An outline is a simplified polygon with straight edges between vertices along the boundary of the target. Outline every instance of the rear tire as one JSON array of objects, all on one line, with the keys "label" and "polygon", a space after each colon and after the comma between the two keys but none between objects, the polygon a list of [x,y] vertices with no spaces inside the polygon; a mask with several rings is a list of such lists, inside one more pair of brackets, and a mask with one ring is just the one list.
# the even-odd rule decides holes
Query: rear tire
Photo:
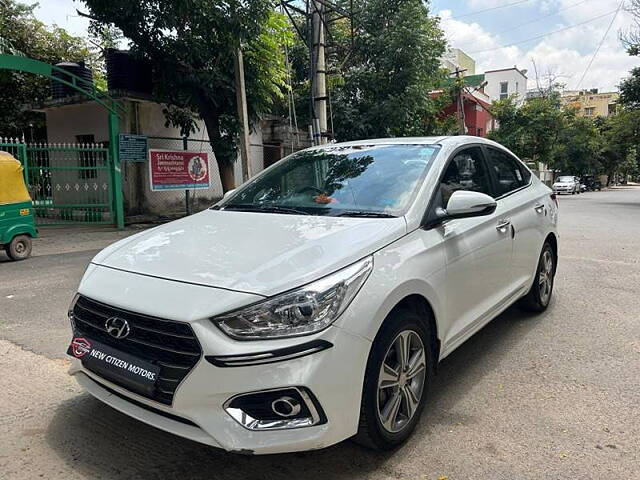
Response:
[{"label": "rear tire", "polygon": [[30,237],[26,235],[16,235],[9,244],[5,246],[6,253],[12,260],[16,261],[25,259],[29,257],[31,253],[32,249],[32,242]]},{"label": "rear tire", "polygon": [[557,259],[553,249],[549,242],[545,242],[539,260],[533,284],[530,290],[520,301],[520,306],[525,310],[532,312],[539,313],[546,310],[551,300],[552,295],[557,264]]},{"label": "rear tire", "polygon": [[366,447],[376,450],[389,450],[398,446],[408,439],[420,418],[434,376],[436,359],[432,341],[433,337],[427,322],[416,313],[407,309],[398,309],[389,315],[372,345],[365,374],[359,428],[353,440]]}]

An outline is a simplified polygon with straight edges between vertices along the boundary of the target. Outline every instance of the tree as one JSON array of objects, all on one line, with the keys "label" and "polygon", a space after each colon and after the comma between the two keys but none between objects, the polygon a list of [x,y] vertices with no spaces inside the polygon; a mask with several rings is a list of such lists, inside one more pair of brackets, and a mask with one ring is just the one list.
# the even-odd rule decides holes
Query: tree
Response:
[{"label": "tree", "polygon": [[562,126],[557,139],[557,147],[554,152],[550,166],[557,171],[582,175],[589,174],[601,171],[602,167],[600,161],[600,151],[602,147],[602,139],[594,121],[590,118],[578,116],[576,109],[568,108],[563,110]]},{"label": "tree", "polygon": [[640,160],[637,153],[640,152],[640,110],[624,110],[619,113],[601,120],[598,125],[603,138],[603,145],[601,151],[600,158],[604,171],[608,176],[610,183],[617,171],[631,171],[631,162],[634,154],[636,157],[636,165]]},{"label": "tree", "polygon": [[623,40],[627,47],[627,49],[630,55],[635,56],[640,55],[640,0],[630,0],[625,9],[632,15],[634,26],[623,36]]},{"label": "tree", "polygon": [[428,2],[417,0],[363,0],[357,3],[358,12],[355,19],[356,35],[354,46],[348,61],[340,75],[341,79],[333,97],[333,112],[337,139],[356,139],[397,136],[428,135],[438,130],[438,119],[445,97],[438,100],[432,98],[430,92],[438,88],[443,80],[439,59],[444,52],[446,43],[437,17],[429,16]]},{"label": "tree", "polygon": [[559,139],[564,127],[564,113],[560,107],[558,95],[552,96],[528,99],[522,106],[518,106],[515,99],[511,97],[493,103],[490,111],[501,127],[489,133],[489,138],[498,141],[522,158],[535,162],[542,162],[553,166]]},{"label": "tree", "polygon": [[83,0],[93,21],[103,25],[117,27],[129,41],[133,52],[151,61],[156,99],[169,105],[167,111],[172,119],[176,120],[183,131],[192,131],[194,123],[190,113],[195,112],[204,122],[218,165],[224,191],[234,188],[233,164],[237,156],[238,125],[234,79],[234,55],[238,48],[243,48],[248,107],[251,119],[256,119],[260,113],[267,111],[275,97],[281,96],[285,80],[284,59],[281,46],[290,40],[290,34],[285,19],[273,10],[274,1],[256,0],[249,2],[238,0],[168,0],[161,2],[154,0]]},{"label": "tree", "polygon": [[640,109],[640,67],[636,67],[631,72],[630,76],[624,80],[622,82],[619,87],[620,93],[619,103],[629,109]]},{"label": "tree", "polygon": [[[0,53],[18,54],[48,63],[54,64],[64,60],[78,62],[87,61],[90,67],[95,59],[84,39],[70,35],[66,30],[56,26],[49,28],[33,17],[33,11],[36,5],[27,5],[14,0],[3,0],[0,4]],[[0,73],[0,136],[20,136],[32,126],[40,136],[44,137],[44,115],[23,110],[24,104],[39,104],[49,97],[49,80],[43,77],[3,70]]]},{"label": "tree", "polygon": [[[433,99],[429,93],[440,88],[446,75],[440,70],[439,58],[444,52],[446,43],[437,17],[429,16],[429,2],[418,0],[359,0],[354,3],[354,14],[351,19],[343,18],[331,22],[327,53],[328,88],[334,138],[339,141],[395,136],[428,135],[446,130],[450,123],[439,115],[443,108],[451,102],[447,94]],[[292,87],[300,123],[310,123],[309,106],[310,81],[309,74],[309,50],[301,39],[289,51],[292,74]],[[302,16],[294,17],[295,24],[304,36],[308,35],[307,26]],[[335,4],[349,11],[350,0],[336,0]],[[283,104],[279,113],[284,114],[289,110]],[[355,33],[351,37],[352,26]]]}]

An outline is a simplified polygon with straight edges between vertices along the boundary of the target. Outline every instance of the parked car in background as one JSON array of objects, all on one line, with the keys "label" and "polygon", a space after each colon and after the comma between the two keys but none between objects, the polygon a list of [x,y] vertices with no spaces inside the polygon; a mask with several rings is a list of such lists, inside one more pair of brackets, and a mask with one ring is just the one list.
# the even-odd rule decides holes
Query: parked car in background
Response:
[{"label": "parked car in background", "polygon": [[552,186],[553,191],[558,194],[562,193],[573,194],[571,195],[580,193],[580,183],[577,179],[577,177],[571,176],[559,176],[555,181]]},{"label": "parked car in background", "polygon": [[110,246],[92,259],[69,311],[74,336],[68,351],[74,359],[70,372],[89,393],[122,412],[164,430],[203,443],[245,454],[280,453],[322,448],[354,436],[357,442],[375,449],[391,449],[409,438],[430,394],[437,363],[516,301],[529,311],[543,312],[551,301],[557,262],[557,204],[554,195],[515,155],[497,143],[477,137],[449,137],[367,140],[312,148],[290,155],[231,193],[211,209],[138,234]]},{"label": "parked car in background", "polygon": [[602,185],[600,181],[596,176],[592,175],[588,175],[584,177],[584,184],[586,185],[586,189],[589,191],[599,191],[602,189]]}]

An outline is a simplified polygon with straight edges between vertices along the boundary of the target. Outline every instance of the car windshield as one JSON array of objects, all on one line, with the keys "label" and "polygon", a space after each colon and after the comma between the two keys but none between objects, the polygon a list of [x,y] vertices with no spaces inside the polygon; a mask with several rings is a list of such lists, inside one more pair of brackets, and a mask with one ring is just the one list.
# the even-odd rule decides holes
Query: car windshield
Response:
[{"label": "car windshield", "polygon": [[567,183],[576,181],[575,180],[574,177],[568,176],[560,176],[562,177],[558,177],[557,182]]},{"label": "car windshield", "polygon": [[402,215],[409,205],[432,164],[440,147],[433,145],[365,145],[361,146],[337,146],[294,153],[240,189],[218,207],[225,210],[239,210],[272,213],[288,213],[314,215],[390,217]]}]

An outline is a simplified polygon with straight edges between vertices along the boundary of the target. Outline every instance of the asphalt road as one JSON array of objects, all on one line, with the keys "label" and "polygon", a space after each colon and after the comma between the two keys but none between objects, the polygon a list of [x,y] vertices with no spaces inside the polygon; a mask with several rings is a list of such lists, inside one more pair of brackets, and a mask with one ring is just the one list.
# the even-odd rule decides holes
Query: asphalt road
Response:
[{"label": "asphalt road", "polygon": [[[511,308],[442,362],[433,395],[412,440],[395,452],[380,455],[347,442],[321,451],[264,457],[246,457],[228,454],[171,435],[128,418],[84,394],[66,374],[67,362],[63,354],[70,335],[65,311],[86,263],[100,246],[122,234],[94,232],[69,238],[84,238],[83,242],[59,242],[60,232],[46,234],[35,250],[42,254],[22,263],[8,263],[0,255],[0,478],[17,479],[46,478],[85,479],[314,479],[569,479],[640,479],[640,187],[561,197],[560,261],[553,304],[545,314],[531,317]],[[60,248],[51,248],[44,241],[56,243]],[[68,244],[81,251],[69,252]]]}]

